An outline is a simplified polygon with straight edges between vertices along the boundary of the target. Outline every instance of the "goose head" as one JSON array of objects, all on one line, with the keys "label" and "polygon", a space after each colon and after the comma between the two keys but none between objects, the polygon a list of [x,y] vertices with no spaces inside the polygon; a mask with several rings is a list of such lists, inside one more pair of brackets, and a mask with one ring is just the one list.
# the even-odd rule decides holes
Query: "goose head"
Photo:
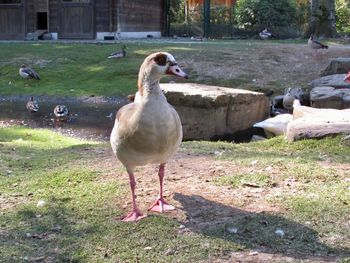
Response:
[{"label": "goose head", "polygon": [[139,77],[139,85],[149,84],[153,84],[158,82],[163,76],[171,75],[183,78],[188,78],[187,74],[180,68],[175,59],[170,53],[164,52],[158,52],[150,55],[146,58],[140,68]]}]

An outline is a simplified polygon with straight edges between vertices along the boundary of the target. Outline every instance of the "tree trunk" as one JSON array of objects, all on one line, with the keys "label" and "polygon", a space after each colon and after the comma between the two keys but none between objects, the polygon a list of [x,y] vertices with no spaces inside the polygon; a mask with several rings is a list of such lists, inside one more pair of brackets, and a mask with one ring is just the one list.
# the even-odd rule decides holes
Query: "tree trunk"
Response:
[{"label": "tree trunk", "polygon": [[317,37],[333,37],[336,35],[335,18],[335,0],[311,0],[311,13],[309,27],[306,33],[307,36],[313,34]]}]

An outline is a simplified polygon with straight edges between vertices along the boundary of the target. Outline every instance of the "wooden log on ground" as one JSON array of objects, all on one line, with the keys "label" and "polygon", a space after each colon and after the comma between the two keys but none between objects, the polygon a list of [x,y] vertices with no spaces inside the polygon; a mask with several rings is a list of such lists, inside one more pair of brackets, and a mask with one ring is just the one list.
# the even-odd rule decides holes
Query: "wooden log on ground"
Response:
[{"label": "wooden log on ground", "polygon": [[319,109],[298,105],[298,102],[294,103],[293,120],[288,123],[286,135],[286,139],[289,141],[293,141],[306,138],[320,138],[331,135],[344,134],[350,134],[350,109],[341,110],[329,109]]}]

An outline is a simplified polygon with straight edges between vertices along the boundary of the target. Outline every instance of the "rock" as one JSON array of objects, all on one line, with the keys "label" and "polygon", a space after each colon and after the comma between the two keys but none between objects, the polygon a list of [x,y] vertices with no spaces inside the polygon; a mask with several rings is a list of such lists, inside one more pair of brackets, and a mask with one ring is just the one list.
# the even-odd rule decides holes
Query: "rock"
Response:
[{"label": "rock", "polygon": [[47,32],[41,36],[40,39],[43,40],[52,40],[53,38],[51,33]]},{"label": "rock", "polygon": [[204,140],[208,140],[214,137],[222,136],[226,134],[230,134],[250,128],[253,124],[269,117],[269,100],[263,93],[253,92],[245,90],[206,85],[191,83],[182,84],[176,83],[160,85],[169,103],[174,106],[178,113],[182,122],[184,138],[186,140],[193,139]]},{"label": "rock", "polygon": [[330,63],[325,70],[321,72],[321,76],[324,76],[336,74],[346,74],[349,70],[350,72],[350,58],[335,58],[330,61]]},{"label": "rock", "polygon": [[327,86],[323,86],[325,87],[316,87],[311,90],[310,95],[310,102],[312,107],[317,108],[322,108],[343,109],[350,108],[350,89],[348,88],[341,88],[337,89],[333,87]]},{"label": "rock", "polygon": [[309,87],[312,88],[325,86],[337,88],[350,88],[350,83],[344,81],[346,74],[335,74],[333,75],[326,76],[313,80],[310,84],[309,82]]},{"label": "rock", "polygon": [[30,32],[26,34],[25,40],[30,41],[37,41],[38,39],[38,34],[37,36],[36,32]]}]

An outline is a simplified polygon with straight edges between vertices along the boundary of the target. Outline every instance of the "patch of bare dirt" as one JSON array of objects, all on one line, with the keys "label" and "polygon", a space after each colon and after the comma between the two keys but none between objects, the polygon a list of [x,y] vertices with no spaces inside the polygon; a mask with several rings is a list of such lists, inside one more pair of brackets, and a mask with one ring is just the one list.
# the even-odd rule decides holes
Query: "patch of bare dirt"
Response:
[{"label": "patch of bare dirt", "polygon": [[316,56],[313,50],[309,49],[307,45],[260,43],[259,45],[246,43],[246,48],[233,48],[229,46],[221,48],[212,52],[206,50],[200,51],[194,55],[190,55],[177,60],[184,63],[185,68],[192,68],[196,74],[199,81],[205,79],[211,78],[225,80],[244,78],[247,78],[248,83],[234,88],[243,88],[250,85],[254,87],[269,88],[265,86],[276,83],[282,87],[281,92],[286,88],[296,86],[306,88],[309,82],[319,77],[321,72],[328,66],[330,59],[340,57],[349,57],[350,45],[339,45],[331,44],[327,50],[321,50]]},{"label": "patch of bare dirt", "polygon": [[[167,201],[175,206],[176,210],[166,214],[166,216],[174,218],[186,226],[181,231],[186,234],[205,231],[212,228],[214,229],[224,225],[236,218],[242,219],[254,217],[262,218],[266,215],[271,215],[272,219],[285,212],[284,208],[268,201],[269,197],[295,192],[300,183],[292,179],[286,179],[273,186],[265,187],[248,186],[237,188],[233,188],[216,183],[215,180],[221,176],[230,175],[241,172],[245,169],[252,171],[259,168],[239,166],[229,161],[218,160],[214,155],[206,155],[192,154],[180,151],[175,156],[167,165],[164,183],[164,196]],[[320,262],[334,262],[336,257],[301,255],[293,253],[277,254],[264,250],[247,249],[243,251],[233,253],[226,259],[204,261],[208,262]],[[158,169],[157,165],[148,165],[137,169],[135,173],[137,184],[136,188],[137,202],[141,210],[150,215],[154,213],[147,212],[147,208],[156,198],[159,190]],[[108,164],[108,172],[101,180],[106,181],[118,178],[124,182],[126,195],[122,200],[114,200],[123,208],[125,216],[131,208],[131,199],[127,172],[122,170],[122,166],[107,150],[99,165]],[[291,226],[302,227],[292,222]],[[116,172],[113,173],[113,165]]]}]

